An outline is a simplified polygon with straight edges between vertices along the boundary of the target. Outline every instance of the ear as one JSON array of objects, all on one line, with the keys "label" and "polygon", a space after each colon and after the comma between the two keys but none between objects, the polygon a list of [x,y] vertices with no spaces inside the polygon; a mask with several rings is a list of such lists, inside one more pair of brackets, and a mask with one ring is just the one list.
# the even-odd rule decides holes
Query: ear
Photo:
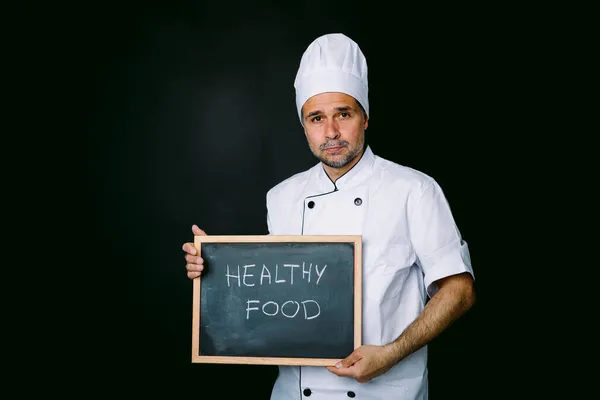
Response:
[{"label": "ear", "polygon": [[364,125],[364,129],[365,131],[368,127],[369,118],[365,113]]}]

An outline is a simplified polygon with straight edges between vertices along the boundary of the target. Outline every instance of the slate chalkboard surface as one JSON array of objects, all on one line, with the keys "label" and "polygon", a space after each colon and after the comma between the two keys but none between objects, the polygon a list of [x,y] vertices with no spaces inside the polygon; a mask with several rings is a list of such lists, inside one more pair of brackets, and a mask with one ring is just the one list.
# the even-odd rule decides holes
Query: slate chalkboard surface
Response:
[{"label": "slate chalkboard surface", "polygon": [[192,362],[207,363],[297,365],[331,365],[348,355],[361,344],[361,329],[362,245],[360,236],[292,236],[262,235],[258,236],[195,236],[195,245],[204,260],[205,269],[200,277],[194,280]]}]

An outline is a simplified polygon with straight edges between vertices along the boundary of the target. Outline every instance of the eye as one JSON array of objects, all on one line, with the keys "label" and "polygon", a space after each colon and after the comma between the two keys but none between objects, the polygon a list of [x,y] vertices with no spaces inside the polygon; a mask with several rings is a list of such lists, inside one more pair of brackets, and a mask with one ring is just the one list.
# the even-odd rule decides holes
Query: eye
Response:
[{"label": "eye", "polygon": [[351,115],[347,112],[343,112],[339,115],[341,115],[341,117],[346,118],[350,116]]},{"label": "eye", "polygon": [[321,120],[321,116],[316,116],[312,118],[311,121],[314,122],[319,122]]}]

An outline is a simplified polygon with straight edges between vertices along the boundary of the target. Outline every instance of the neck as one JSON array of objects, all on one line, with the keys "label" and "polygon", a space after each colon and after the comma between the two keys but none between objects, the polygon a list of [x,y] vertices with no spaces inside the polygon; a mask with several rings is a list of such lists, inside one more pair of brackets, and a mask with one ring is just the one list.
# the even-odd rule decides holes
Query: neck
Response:
[{"label": "neck", "polygon": [[362,157],[364,153],[365,149],[364,149],[358,154],[355,157],[351,162],[339,168],[330,167],[330,166],[323,164],[324,169],[331,181],[335,183],[338,179],[346,173],[359,162]]}]

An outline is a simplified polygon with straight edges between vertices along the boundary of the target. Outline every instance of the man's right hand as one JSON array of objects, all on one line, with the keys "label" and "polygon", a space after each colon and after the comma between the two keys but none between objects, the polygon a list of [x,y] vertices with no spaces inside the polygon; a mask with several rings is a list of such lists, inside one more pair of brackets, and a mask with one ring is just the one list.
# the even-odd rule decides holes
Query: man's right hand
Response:
[{"label": "man's right hand", "polygon": [[[189,279],[194,279],[200,276],[203,269],[203,260],[198,253],[197,250],[192,242],[188,242],[183,244],[183,250],[186,254],[185,259],[187,263],[186,265],[187,275]],[[204,231],[194,224],[192,227],[192,231],[195,236],[203,236],[207,235]]]}]

